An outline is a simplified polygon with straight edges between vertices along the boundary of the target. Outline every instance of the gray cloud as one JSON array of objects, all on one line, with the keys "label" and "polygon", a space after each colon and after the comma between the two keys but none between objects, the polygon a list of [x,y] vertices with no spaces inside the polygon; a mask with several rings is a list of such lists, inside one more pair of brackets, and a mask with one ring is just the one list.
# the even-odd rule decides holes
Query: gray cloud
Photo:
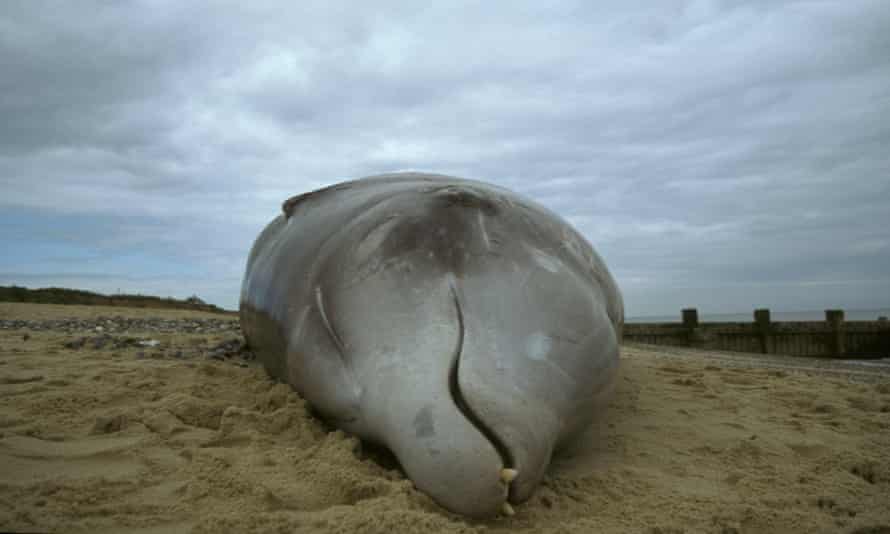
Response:
[{"label": "gray cloud", "polygon": [[414,3],[312,5],[221,3],[201,6],[172,2],[32,2],[6,5],[0,17],[0,168],[2,220],[27,222],[0,236],[12,259],[0,260],[0,283],[55,283],[186,295],[203,290],[209,300],[234,308],[244,257],[254,236],[287,196],[348,178],[401,169],[436,171],[496,182],[536,199],[573,222],[604,256],[623,287],[630,315],[669,313],[690,304],[712,311],[744,311],[755,305],[779,309],[889,306],[890,214],[890,12],[882,2],[642,2],[485,5],[448,3],[426,8]]}]

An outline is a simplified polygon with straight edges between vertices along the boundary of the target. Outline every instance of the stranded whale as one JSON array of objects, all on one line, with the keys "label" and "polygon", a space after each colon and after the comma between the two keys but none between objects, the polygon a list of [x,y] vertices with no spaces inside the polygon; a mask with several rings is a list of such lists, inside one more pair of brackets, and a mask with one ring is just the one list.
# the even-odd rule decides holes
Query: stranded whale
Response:
[{"label": "stranded whale", "polygon": [[569,224],[548,210],[505,189],[480,182],[429,174],[399,173],[346,182],[288,199],[279,215],[261,232],[250,252],[241,293],[240,312],[244,336],[270,374],[292,385],[318,412],[344,430],[389,447],[415,485],[447,509],[473,517],[489,517],[527,499],[542,478],[555,448],[572,440],[604,406],[616,376],[623,305],[620,292],[601,258]]}]

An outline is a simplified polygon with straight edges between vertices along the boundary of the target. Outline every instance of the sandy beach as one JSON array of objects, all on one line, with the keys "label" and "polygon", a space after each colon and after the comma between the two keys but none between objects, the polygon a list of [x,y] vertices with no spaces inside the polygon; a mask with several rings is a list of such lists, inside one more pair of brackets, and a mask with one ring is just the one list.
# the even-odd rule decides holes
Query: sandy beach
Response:
[{"label": "sandy beach", "polygon": [[286,385],[276,384],[253,362],[243,360],[232,347],[239,335],[235,318],[197,312],[0,303],[0,531],[55,532],[383,532],[557,532],[724,533],[797,532],[890,533],[890,374],[885,367],[635,345],[623,347],[621,378],[608,414],[576,447],[555,459],[546,478],[531,500],[516,507],[516,516],[473,522],[446,512],[412,486],[388,455],[314,419],[305,402]]}]

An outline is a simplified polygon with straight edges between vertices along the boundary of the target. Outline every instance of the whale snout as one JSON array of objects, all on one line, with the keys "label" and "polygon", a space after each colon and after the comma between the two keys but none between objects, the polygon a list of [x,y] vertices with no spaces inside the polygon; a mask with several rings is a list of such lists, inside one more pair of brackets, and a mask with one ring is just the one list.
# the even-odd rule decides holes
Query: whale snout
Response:
[{"label": "whale snout", "polygon": [[[412,418],[409,425],[402,427],[388,436],[385,440],[399,460],[403,468],[418,489],[429,495],[443,507],[469,517],[480,518],[492,517],[501,512],[508,497],[509,486],[502,478],[501,474],[504,469],[499,452],[450,402],[421,405],[415,414],[405,413],[406,418]],[[397,414],[392,414],[395,420],[401,417]]]}]

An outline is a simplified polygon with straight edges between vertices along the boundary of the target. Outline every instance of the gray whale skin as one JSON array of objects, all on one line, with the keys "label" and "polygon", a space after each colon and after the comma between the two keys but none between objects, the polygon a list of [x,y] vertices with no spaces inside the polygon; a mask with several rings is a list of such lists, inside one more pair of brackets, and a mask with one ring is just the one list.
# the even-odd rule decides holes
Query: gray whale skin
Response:
[{"label": "gray whale skin", "polygon": [[618,343],[623,322],[623,303],[619,290],[601,258],[578,232],[556,214],[507,190],[489,184],[439,175],[400,172],[350,181],[291,198],[283,204],[283,212],[260,233],[251,250],[241,291],[240,314],[245,338],[269,374],[288,383],[325,418],[341,429],[389,448],[415,486],[450,511],[477,518],[491,517],[529,498],[544,475],[554,450],[572,440],[606,404],[618,369]]}]

